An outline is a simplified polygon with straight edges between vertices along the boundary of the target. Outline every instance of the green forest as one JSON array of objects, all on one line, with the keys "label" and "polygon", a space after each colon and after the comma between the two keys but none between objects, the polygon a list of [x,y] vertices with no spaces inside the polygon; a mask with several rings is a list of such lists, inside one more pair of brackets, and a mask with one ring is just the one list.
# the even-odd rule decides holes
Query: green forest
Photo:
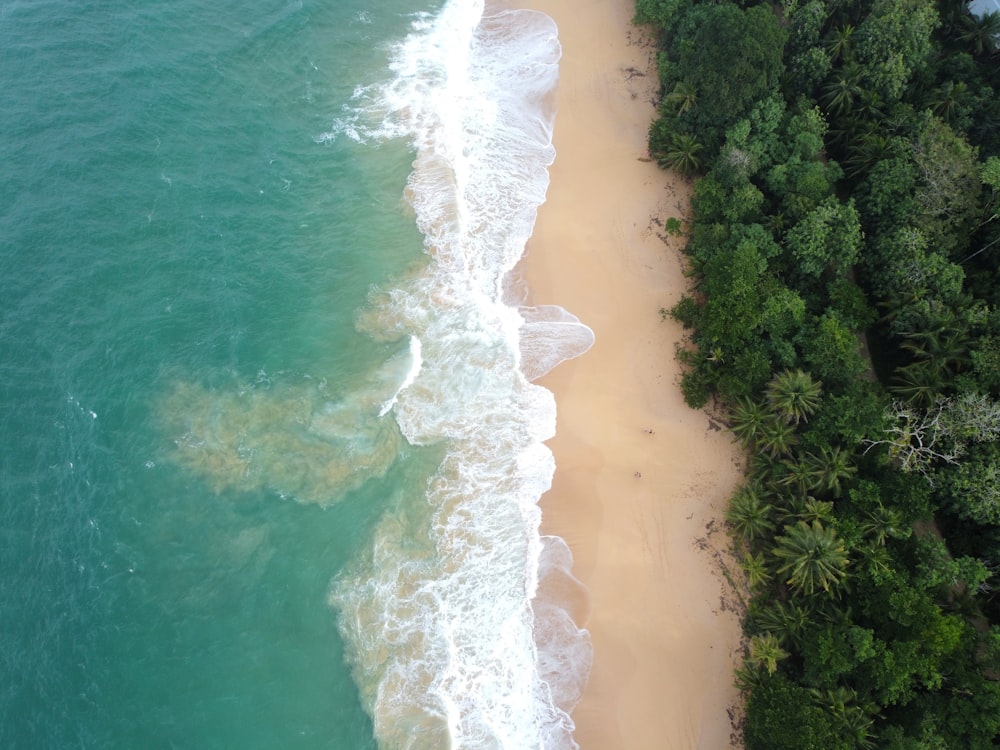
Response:
[{"label": "green forest", "polygon": [[782,4],[688,0],[637,0],[636,22],[655,28],[661,89],[648,141],[652,158],[694,181],[691,215],[665,218],[668,230],[685,235],[690,292],[663,314],[682,322],[688,335],[677,353],[685,369],[681,386],[691,407],[714,406],[747,453],[747,472],[725,513],[751,595],[745,617],[746,657],[735,678],[746,699],[743,732],[747,750],[979,750],[1000,745],[1000,171],[1000,15],[974,15],[961,0],[788,0]]}]

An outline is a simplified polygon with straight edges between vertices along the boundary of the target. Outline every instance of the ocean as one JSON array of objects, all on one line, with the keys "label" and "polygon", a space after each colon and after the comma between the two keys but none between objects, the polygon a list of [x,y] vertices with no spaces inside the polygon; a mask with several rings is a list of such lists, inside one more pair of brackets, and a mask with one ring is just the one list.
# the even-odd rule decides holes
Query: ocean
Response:
[{"label": "ocean", "polygon": [[427,748],[573,748],[571,710],[590,671],[591,643],[563,606],[576,585],[565,543],[539,534],[538,499],[551,483],[554,462],[543,442],[556,430],[554,396],[531,381],[592,343],[591,331],[560,307],[530,308],[516,268],[547,187],[559,49],[554,22],[538,12],[484,8],[480,0],[270,0],[194,2],[32,0],[0,3],[0,522],[0,748],[60,748]]}]

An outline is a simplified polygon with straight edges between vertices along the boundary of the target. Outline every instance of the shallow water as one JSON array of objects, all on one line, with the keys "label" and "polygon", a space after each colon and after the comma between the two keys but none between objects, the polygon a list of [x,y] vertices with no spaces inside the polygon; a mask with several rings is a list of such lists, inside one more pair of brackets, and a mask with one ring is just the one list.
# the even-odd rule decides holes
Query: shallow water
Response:
[{"label": "shallow water", "polygon": [[543,199],[551,157],[549,97],[559,51],[552,22],[538,13],[488,13],[469,0],[432,7],[401,3],[258,2],[247,4],[13,4],[0,10],[0,72],[8,104],[0,114],[0,153],[11,177],[0,185],[2,453],[0,648],[5,665],[0,742],[4,747],[571,747],[569,710],[589,667],[589,643],[553,597],[531,604],[540,579],[569,569],[566,546],[538,536],[537,500],[551,480],[552,458],[541,442],[555,430],[552,395],[527,380],[590,345],[589,331],[560,309],[518,310],[509,278]]}]

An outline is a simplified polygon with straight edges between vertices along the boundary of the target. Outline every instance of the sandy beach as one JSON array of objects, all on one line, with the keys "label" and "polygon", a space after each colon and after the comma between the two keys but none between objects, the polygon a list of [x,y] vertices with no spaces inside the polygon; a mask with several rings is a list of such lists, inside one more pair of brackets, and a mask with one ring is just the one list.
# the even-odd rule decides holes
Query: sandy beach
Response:
[{"label": "sandy beach", "polygon": [[586,355],[559,366],[540,382],[557,394],[559,432],[550,443],[558,465],[553,487],[543,498],[543,532],[562,536],[574,551],[576,575],[590,591],[589,613],[584,622],[592,635],[596,660],[584,696],[573,714],[582,750],[679,750],[739,747],[731,721],[740,701],[731,675],[740,651],[739,598],[723,578],[723,565],[732,568],[722,516],[723,505],[740,477],[740,457],[724,429],[704,413],[684,405],[673,348],[683,338],[680,326],[659,313],[677,301],[686,286],[678,239],[667,235],[661,222],[686,214],[689,185],[647,160],[646,137],[656,85],[653,48],[643,32],[630,25],[634,5],[628,0],[522,0],[518,5],[543,11],[556,20],[563,48],[554,140],[557,152],[546,203],[542,206],[522,269],[534,304],[560,304],[595,330],[596,344]]}]

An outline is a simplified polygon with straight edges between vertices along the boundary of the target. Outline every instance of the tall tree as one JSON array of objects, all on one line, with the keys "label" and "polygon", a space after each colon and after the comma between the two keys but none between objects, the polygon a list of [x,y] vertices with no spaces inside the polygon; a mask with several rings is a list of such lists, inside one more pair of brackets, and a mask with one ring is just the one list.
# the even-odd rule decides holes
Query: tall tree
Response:
[{"label": "tall tree", "polygon": [[679,81],[674,87],[669,94],[664,97],[664,104],[672,108],[675,115],[682,115],[686,112],[694,107],[697,101],[697,90],[691,83],[684,81]]},{"label": "tall tree", "polygon": [[753,664],[763,667],[769,674],[773,674],[777,669],[778,662],[789,656],[775,636],[769,633],[752,636],[750,640],[748,661]]},{"label": "tall tree", "polygon": [[850,56],[852,51],[852,41],[855,29],[853,25],[849,24],[845,24],[835,28],[828,33],[825,41],[825,45],[832,61],[837,62]]},{"label": "tall tree", "polygon": [[823,84],[821,101],[827,113],[832,116],[840,118],[850,113],[854,108],[863,91],[861,84],[861,67],[855,64],[848,64],[834,71],[828,80]]},{"label": "tall tree", "polygon": [[928,63],[931,53],[931,34],[939,22],[934,0],[874,0],[870,12],[858,26],[853,41],[856,58],[862,67],[865,85],[874,92],[881,103],[891,103],[899,100],[913,75]]},{"label": "tall tree", "polygon": [[759,450],[775,457],[790,455],[799,441],[798,435],[794,424],[773,414],[762,424],[756,445]]},{"label": "tall tree", "polygon": [[755,626],[776,636],[783,645],[789,645],[797,649],[801,648],[802,638],[814,615],[812,609],[796,599],[790,599],[786,601],[776,600],[761,602],[751,608],[751,619]]},{"label": "tall tree", "polygon": [[730,409],[730,429],[745,449],[755,444],[762,434],[763,426],[771,416],[767,408],[762,404],[748,397],[744,397],[736,401]]},{"label": "tall tree", "polygon": [[797,269],[807,276],[819,277],[828,269],[834,273],[846,272],[856,261],[860,252],[862,235],[859,216],[852,201],[841,203],[834,197],[828,197],[786,233],[786,244],[795,259]]},{"label": "tall tree", "polygon": [[831,717],[835,726],[839,727],[846,737],[852,741],[854,747],[860,750],[873,750],[877,747],[873,735],[874,716],[878,714],[877,704],[860,700],[856,690],[843,686],[822,690],[816,689],[810,690],[817,705],[824,709]]},{"label": "tall tree", "polygon": [[814,379],[807,373],[801,370],[785,370],[772,378],[766,389],[766,399],[777,415],[787,422],[797,424],[804,421],[818,409],[822,392],[822,384]]},{"label": "tall tree", "polygon": [[977,150],[969,145],[964,136],[956,133],[941,119],[931,118],[925,122],[913,144],[913,159],[917,169],[918,185],[915,197],[919,208],[918,225],[926,234],[931,246],[940,248],[944,251],[964,250],[969,232],[975,227],[980,211],[979,199],[982,186],[977,159]]},{"label": "tall tree", "polygon": [[749,484],[740,488],[731,499],[729,507],[725,512],[725,517],[735,532],[747,542],[751,544],[772,531],[775,527],[771,520],[772,506],[766,502],[762,488],[755,484]]},{"label": "tall tree", "polygon": [[[694,5],[686,14],[676,33],[685,42],[677,47],[677,69],[679,78],[691,84],[698,92],[697,102],[683,117],[683,121],[692,125],[695,132],[706,134],[709,129],[720,132],[746,115],[753,105],[775,90],[783,72],[782,55],[786,34],[769,8],[758,6],[742,9],[731,3]],[[720,145],[712,142],[713,151]]]},{"label": "tall tree", "polygon": [[668,139],[664,150],[653,153],[661,167],[676,171],[686,176],[693,175],[701,168],[701,160],[699,155],[703,147],[694,136],[680,132],[671,134]]},{"label": "tall tree", "polygon": [[854,465],[850,454],[839,446],[822,445],[817,453],[807,453],[804,459],[812,471],[815,489],[830,492],[835,496],[840,496],[842,489],[842,483],[856,474],[858,469]]},{"label": "tall tree", "polygon": [[787,585],[809,596],[821,590],[827,592],[834,591],[842,585],[846,577],[846,570],[849,560],[843,543],[838,537],[834,529],[825,527],[816,520],[810,525],[801,521],[785,529],[785,533],[777,538],[777,546],[771,552],[783,562],[777,569],[778,574],[787,575]]},{"label": "tall tree", "polygon": [[959,39],[968,44],[976,56],[991,55],[997,51],[1000,38],[1000,13],[992,11],[979,16],[968,13],[961,18],[962,30],[959,35]]}]

